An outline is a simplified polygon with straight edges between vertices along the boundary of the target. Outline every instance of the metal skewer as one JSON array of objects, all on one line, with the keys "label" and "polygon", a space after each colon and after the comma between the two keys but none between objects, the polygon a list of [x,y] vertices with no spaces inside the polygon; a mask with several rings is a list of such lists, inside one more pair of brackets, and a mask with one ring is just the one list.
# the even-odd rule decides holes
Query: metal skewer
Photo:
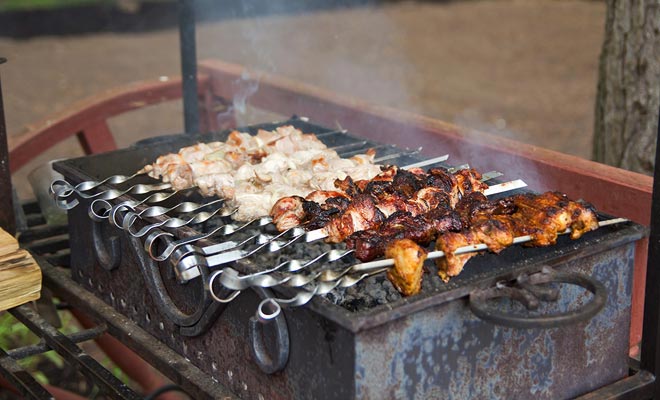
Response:
[{"label": "metal skewer", "polygon": [[[229,268],[214,272],[209,279],[210,288],[216,279],[227,289],[241,291],[253,286],[271,287],[280,286],[299,288],[317,281],[317,284],[300,292],[289,299],[270,298],[282,306],[297,306],[304,305],[317,295],[325,294],[337,287],[350,287],[367,277],[384,272],[394,265],[394,259],[385,259],[356,264],[340,270],[331,270],[327,269],[311,273],[298,274],[294,273],[277,278],[271,274],[278,272],[296,272],[308,267],[320,260],[327,262],[335,261],[346,255],[334,249],[335,253],[331,255],[327,252],[307,262],[299,260],[290,260],[271,269],[258,273],[247,275],[240,275],[236,270]],[[453,252],[457,255],[487,250],[487,244],[476,244],[460,247]],[[611,225],[629,221],[623,218],[616,218],[599,222],[599,227]],[[514,238],[513,244],[525,243],[532,240],[532,236],[526,235]],[[441,251],[428,252],[427,260],[444,257],[445,253]],[[561,235],[571,233],[571,228],[559,233]]]},{"label": "metal skewer", "polygon": [[[164,261],[177,251],[175,257],[169,261],[175,266],[175,271],[181,280],[188,280],[201,275],[197,266],[216,267],[244,259],[263,251],[276,252],[288,247],[295,243],[302,242],[310,243],[328,237],[326,232],[323,228],[307,232],[302,227],[294,227],[275,236],[259,235],[251,236],[248,241],[258,237],[262,239],[258,242],[256,247],[248,249],[241,248],[246,241],[237,242],[233,241],[226,241],[222,243],[201,248],[189,246],[182,250],[177,250],[182,246],[192,244],[188,238],[175,242],[170,242],[160,254],[154,255],[155,243],[162,236],[150,235],[145,243],[145,247],[154,260]],[[508,182],[503,186],[495,185],[486,190],[485,194],[490,195],[515,188],[524,186],[524,182],[518,179],[519,183],[515,185]],[[321,256],[333,256],[333,262],[350,254],[354,250],[331,250]]]},{"label": "metal skewer", "polygon": [[[235,250],[215,254],[210,253],[208,249],[201,251],[207,256],[208,266],[213,267],[232,262],[248,257],[256,252],[266,248],[271,252],[278,251],[289,246],[298,241],[303,241],[308,243],[322,239],[327,238],[327,232],[323,228],[311,231],[305,231],[301,227],[296,227],[284,232],[294,236],[289,241],[279,241],[284,235],[281,234],[272,238],[269,242],[261,244],[258,249],[246,250]],[[489,187],[484,193],[487,196],[526,186],[522,180],[518,180]]]},{"label": "metal skewer", "polygon": [[[129,204],[123,203],[113,207],[111,213],[112,217],[110,221],[115,226],[121,227],[135,237],[141,237],[148,235],[145,247],[152,258],[159,261],[166,259],[179,247],[191,244],[196,241],[209,238],[218,234],[226,235],[237,232],[251,225],[251,222],[258,220],[263,221],[267,218],[271,221],[269,217],[262,217],[249,222],[243,226],[225,225],[206,233],[194,236],[175,242],[170,242],[162,253],[156,254],[154,245],[158,239],[174,236],[163,232],[155,235],[149,234],[154,230],[161,227],[174,228],[179,228],[192,223],[199,223],[207,220],[213,216],[206,212],[191,217],[186,220],[171,218],[167,221],[150,224],[136,231],[131,226],[142,217],[133,211],[128,212],[123,215],[121,222],[117,220],[118,210],[124,210],[132,208]],[[447,160],[449,156],[444,155],[416,163],[416,165],[432,165]],[[154,206],[141,211],[147,216],[163,215],[163,207]],[[503,175],[499,172],[491,171],[484,174],[482,181],[494,178]],[[516,187],[524,187],[525,183],[519,180],[507,186],[505,190],[511,190]],[[317,240],[323,238],[319,233],[312,233],[306,237],[310,240]],[[188,202],[186,208],[203,207],[204,205]],[[277,249],[285,247],[297,241],[300,237],[294,237],[286,245]],[[499,186],[495,185],[491,190],[498,194]],[[90,211],[90,215],[94,213],[94,217],[98,217],[99,213]],[[230,210],[226,215],[233,214],[237,210]],[[201,250],[200,253],[215,254]],[[271,251],[276,251],[273,246]],[[408,165],[401,168],[408,168]],[[277,240],[274,237],[271,241]]]},{"label": "metal skewer", "polygon": [[[87,199],[113,200],[125,194],[139,195],[157,191],[172,189],[171,183],[136,184],[123,191],[115,189],[111,189],[91,194],[87,193],[106,184],[111,185],[121,184],[142,176],[147,175],[147,172],[138,172],[130,176],[122,175],[114,175],[106,178],[100,181],[87,181],[74,185],[63,179],[59,179],[52,182],[49,191],[55,202],[61,208],[67,210],[74,208],[79,202],[74,195]],[[351,148],[363,146],[369,142],[366,141],[359,141],[328,148],[337,152]],[[449,158],[448,154],[429,160],[425,160],[423,165],[430,165],[445,161]],[[416,154],[417,150],[407,150],[395,154],[398,157],[406,155]],[[372,162],[377,163],[395,157],[395,155],[390,154],[382,158],[375,158]],[[103,219],[104,215],[93,215],[94,213],[89,214],[97,218]],[[343,157],[343,153],[338,155]]]}]

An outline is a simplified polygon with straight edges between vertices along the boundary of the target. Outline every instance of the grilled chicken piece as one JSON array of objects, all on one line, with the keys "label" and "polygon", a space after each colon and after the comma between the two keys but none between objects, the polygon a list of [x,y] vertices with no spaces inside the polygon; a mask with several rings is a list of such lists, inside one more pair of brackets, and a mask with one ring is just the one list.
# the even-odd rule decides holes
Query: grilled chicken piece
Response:
[{"label": "grilled chicken piece", "polygon": [[474,192],[482,192],[489,188],[487,184],[481,182],[482,177],[480,173],[473,169],[466,169],[460,170],[452,174],[446,170],[441,168],[434,168],[429,170],[429,175],[427,178],[427,185],[442,189],[449,195],[451,208],[454,208],[464,195]]},{"label": "grilled chicken piece", "polygon": [[342,214],[332,218],[324,228],[328,236],[327,241],[330,243],[339,243],[355,232],[374,228],[378,226],[385,218],[382,212],[377,208],[373,198],[366,194],[359,194],[353,198],[351,203]]},{"label": "grilled chicken piece", "polygon": [[339,191],[316,190],[312,192],[305,196],[305,200],[314,202],[320,205],[324,205],[328,199],[337,198],[342,198],[349,199],[349,196],[343,192]]},{"label": "grilled chicken piece", "polygon": [[446,281],[461,272],[465,263],[478,252],[455,256],[454,251],[461,246],[484,243],[488,246],[489,251],[497,253],[512,244],[515,237],[528,235],[532,238],[524,246],[547,246],[555,244],[559,234],[571,227],[571,238],[576,239],[586,232],[597,229],[598,223],[596,213],[591,205],[569,200],[566,195],[556,192],[547,192],[539,195],[531,194],[516,195],[497,202],[489,202],[479,205],[475,196],[463,203],[458,211],[462,212],[461,219],[468,220],[469,228],[458,233],[451,232],[440,235],[436,242],[436,249],[445,251],[445,257],[436,260],[441,278]]},{"label": "grilled chicken piece", "polygon": [[401,239],[391,242],[387,247],[386,252],[386,257],[394,259],[394,267],[387,270],[387,277],[397,290],[405,296],[410,296],[418,293],[421,289],[423,270],[423,264],[427,257],[427,252],[412,240],[406,239]]},{"label": "grilled chicken piece", "polygon": [[456,172],[454,175],[457,181],[457,187],[459,192],[461,196],[473,192],[482,192],[489,187],[485,183],[481,182],[482,176],[479,172],[474,169],[464,169]]},{"label": "grilled chicken piece", "polygon": [[571,239],[579,239],[584,233],[598,229],[599,227],[598,221],[595,208],[591,204],[584,202],[578,202],[570,201],[568,207],[573,219],[571,226],[572,230],[570,234]]},{"label": "grilled chicken piece", "polygon": [[458,231],[462,228],[457,214],[452,210],[439,208],[427,214],[415,216],[405,211],[397,211],[386,219],[378,228],[354,233],[346,239],[347,247],[355,250],[355,257],[363,262],[372,260],[383,255],[387,246],[392,242],[404,238],[412,240],[422,245],[427,245],[440,233],[452,230]]},{"label": "grilled chicken piece", "polygon": [[559,233],[564,231],[570,227],[572,223],[572,213],[568,208],[569,202],[566,198],[553,192],[547,192],[540,195],[526,194],[515,196],[514,201],[517,210],[514,216],[516,221],[517,234],[532,236],[532,240],[525,244],[529,246],[546,246],[555,244]]},{"label": "grilled chicken piece", "polygon": [[444,252],[444,257],[437,258],[435,262],[438,268],[438,275],[444,282],[448,282],[450,278],[456,276],[462,271],[463,267],[471,257],[478,254],[477,252],[458,255],[454,253],[456,249],[465,246],[478,243],[476,236],[469,230],[464,232],[448,232],[439,236],[435,246],[435,250],[440,250]]},{"label": "grilled chicken piece", "polygon": [[304,198],[297,196],[291,196],[289,197],[285,197],[278,200],[273,207],[270,214],[271,215],[276,226],[279,231],[284,231],[297,226],[300,225],[305,215],[303,207]]},{"label": "grilled chicken piece", "polygon": [[310,230],[321,228],[325,226],[330,221],[331,217],[343,211],[348,207],[349,199],[344,193],[336,191],[314,191],[306,196],[304,199],[299,196],[290,196],[279,198],[269,213],[278,230],[282,231],[297,226],[303,225]]}]

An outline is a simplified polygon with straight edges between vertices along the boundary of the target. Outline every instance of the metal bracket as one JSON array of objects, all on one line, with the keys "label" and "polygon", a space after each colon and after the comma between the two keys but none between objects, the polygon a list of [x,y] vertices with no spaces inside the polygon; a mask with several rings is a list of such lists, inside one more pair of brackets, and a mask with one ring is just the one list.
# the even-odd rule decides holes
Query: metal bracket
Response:
[{"label": "metal bracket", "polygon": [[[187,314],[178,308],[168,293],[164,283],[158,263],[152,260],[143,250],[143,245],[139,238],[130,238],[129,242],[135,256],[138,265],[143,275],[146,286],[159,311],[170,319],[170,321],[179,326],[193,326],[200,320],[205,311],[212,302],[208,290],[204,290],[200,303],[192,314]],[[201,269],[203,278],[207,278],[208,272],[206,269]]]},{"label": "metal bracket", "polygon": [[[95,256],[98,261],[100,266],[106,270],[110,271],[115,269],[120,265],[122,256],[121,254],[120,237],[116,232],[109,233],[115,228],[101,222],[92,221],[92,238],[93,248]],[[102,227],[103,224],[105,228]]]}]

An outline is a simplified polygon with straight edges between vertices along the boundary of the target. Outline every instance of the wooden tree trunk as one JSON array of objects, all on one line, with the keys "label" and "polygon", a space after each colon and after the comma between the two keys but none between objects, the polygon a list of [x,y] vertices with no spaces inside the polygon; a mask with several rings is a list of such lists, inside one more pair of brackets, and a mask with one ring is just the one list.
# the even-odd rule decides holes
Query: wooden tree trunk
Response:
[{"label": "wooden tree trunk", "polygon": [[658,118],[660,106],[660,0],[607,0],[606,32],[601,55],[596,105],[593,156],[594,160],[638,172],[652,174],[655,154]]}]

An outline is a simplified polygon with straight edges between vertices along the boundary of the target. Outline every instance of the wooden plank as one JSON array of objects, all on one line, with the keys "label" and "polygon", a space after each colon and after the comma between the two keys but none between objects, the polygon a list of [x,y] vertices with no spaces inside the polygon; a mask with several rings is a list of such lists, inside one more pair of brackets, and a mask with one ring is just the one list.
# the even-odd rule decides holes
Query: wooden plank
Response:
[{"label": "wooden plank", "polygon": [[40,297],[41,285],[41,270],[32,257],[26,250],[20,249],[16,239],[5,231],[0,229],[0,310],[6,310],[37,299]]},{"label": "wooden plank", "polygon": [[18,250],[19,246],[16,238],[4,230],[0,228],[0,256],[12,253]]}]

